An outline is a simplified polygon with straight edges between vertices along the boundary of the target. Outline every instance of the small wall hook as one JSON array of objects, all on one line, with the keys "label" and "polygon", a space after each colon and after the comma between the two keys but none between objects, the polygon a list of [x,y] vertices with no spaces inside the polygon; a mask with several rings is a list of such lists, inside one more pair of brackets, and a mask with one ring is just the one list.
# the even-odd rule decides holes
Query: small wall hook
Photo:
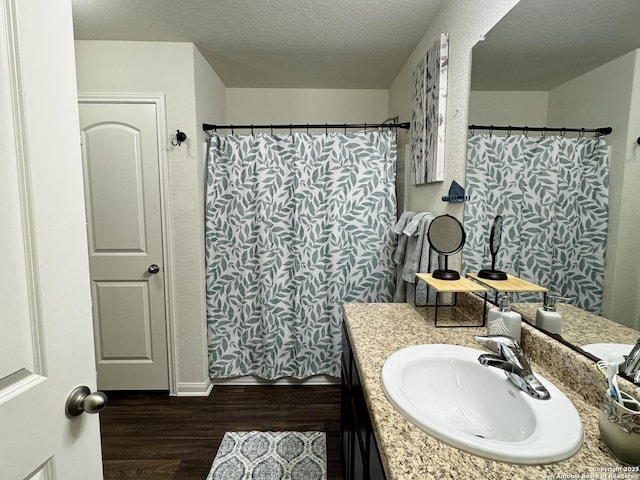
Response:
[{"label": "small wall hook", "polygon": [[176,139],[177,143],[171,142],[173,146],[179,146],[187,139],[187,135],[179,130],[177,130],[176,137]]}]

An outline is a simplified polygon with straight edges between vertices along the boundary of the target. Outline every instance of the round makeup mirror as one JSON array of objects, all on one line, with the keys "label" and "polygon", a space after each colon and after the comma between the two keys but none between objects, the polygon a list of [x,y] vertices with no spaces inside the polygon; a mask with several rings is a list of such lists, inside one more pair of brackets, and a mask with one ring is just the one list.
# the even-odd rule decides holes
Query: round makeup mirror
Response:
[{"label": "round makeup mirror", "polygon": [[460,273],[454,270],[449,270],[448,265],[448,257],[460,251],[463,247],[466,239],[466,235],[460,221],[451,215],[446,214],[437,217],[432,220],[429,226],[427,233],[428,240],[432,249],[439,254],[444,255],[444,269],[437,269],[432,274],[433,278],[444,280],[456,280],[460,279]]},{"label": "round makeup mirror", "polygon": [[497,215],[494,219],[490,232],[489,247],[492,259],[491,268],[489,269],[483,269],[478,273],[478,277],[490,280],[507,280],[507,275],[506,273],[495,268],[496,261],[496,257],[501,245],[502,227],[502,215]]}]

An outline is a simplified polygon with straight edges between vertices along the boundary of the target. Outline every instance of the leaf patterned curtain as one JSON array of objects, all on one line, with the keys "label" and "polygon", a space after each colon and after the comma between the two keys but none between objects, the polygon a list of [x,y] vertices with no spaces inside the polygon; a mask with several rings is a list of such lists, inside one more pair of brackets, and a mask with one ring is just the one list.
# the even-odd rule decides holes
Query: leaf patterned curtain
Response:
[{"label": "leaf patterned curtain", "polygon": [[[559,136],[536,138],[520,136],[471,135],[468,141],[466,189],[472,198],[465,203],[464,222],[467,238],[463,256],[463,271],[474,272],[492,265],[489,250],[489,233],[494,217],[499,214],[503,216],[502,246],[497,257],[497,268],[548,288],[550,292],[569,298],[571,303],[590,312],[599,313],[601,309],[608,221],[608,185],[609,173],[607,147],[604,138],[566,138]],[[521,295],[519,301],[541,301],[540,297]]]},{"label": "leaf patterned curtain", "polygon": [[215,136],[210,141],[207,182],[205,227],[208,350],[210,377],[215,378],[254,375],[267,379],[286,377],[303,378],[320,374],[340,376],[341,333],[341,303],[346,302],[392,302],[395,280],[395,267],[392,257],[396,242],[392,229],[396,219],[395,176],[396,149],[394,133],[370,132],[359,134]]}]

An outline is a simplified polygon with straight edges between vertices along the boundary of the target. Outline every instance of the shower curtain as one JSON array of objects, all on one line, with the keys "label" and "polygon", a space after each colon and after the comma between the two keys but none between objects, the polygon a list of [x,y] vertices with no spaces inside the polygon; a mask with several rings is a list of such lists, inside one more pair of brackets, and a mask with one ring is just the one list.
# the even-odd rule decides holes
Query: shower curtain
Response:
[{"label": "shower curtain", "polygon": [[[467,240],[463,254],[463,271],[476,272],[491,265],[489,250],[489,231],[495,215],[503,215],[502,246],[497,257],[497,268],[548,288],[549,292],[569,298],[570,303],[593,313],[599,313],[601,309],[608,222],[608,177],[609,173],[607,147],[604,138],[565,138],[561,136],[534,138],[519,136],[471,135],[468,141],[466,187],[470,197],[464,207],[464,226],[467,233]],[[519,295],[518,301],[541,301],[540,295]]]},{"label": "shower curtain", "polygon": [[212,136],[209,147],[205,224],[208,350],[210,377],[217,378],[254,375],[267,379],[286,377],[303,378],[320,374],[340,376],[341,333],[341,303],[346,302],[392,302],[395,279],[393,257],[396,236],[391,232],[396,219],[395,176],[396,150],[394,133],[390,132],[312,135],[300,133],[284,136],[260,134],[245,136]]}]

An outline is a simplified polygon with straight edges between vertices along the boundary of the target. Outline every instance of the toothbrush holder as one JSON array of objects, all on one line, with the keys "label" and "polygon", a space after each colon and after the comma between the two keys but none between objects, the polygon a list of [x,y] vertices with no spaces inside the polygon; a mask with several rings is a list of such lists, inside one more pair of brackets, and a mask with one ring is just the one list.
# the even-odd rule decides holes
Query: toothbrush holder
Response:
[{"label": "toothbrush holder", "polygon": [[622,403],[611,398],[609,390],[607,390],[599,420],[600,436],[611,452],[620,462],[630,465],[640,465],[640,402],[624,392],[620,392]]}]

